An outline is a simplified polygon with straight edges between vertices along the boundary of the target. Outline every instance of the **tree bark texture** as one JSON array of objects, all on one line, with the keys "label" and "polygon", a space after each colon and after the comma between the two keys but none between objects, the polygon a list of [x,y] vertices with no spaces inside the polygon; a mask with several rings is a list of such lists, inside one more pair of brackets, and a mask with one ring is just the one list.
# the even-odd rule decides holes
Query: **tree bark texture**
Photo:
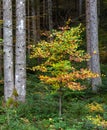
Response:
[{"label": "tree bark texture", "polygon": [[[89,18],[89,20],[87,20],[87,32],[88,32],[87,35],[89,34],[89,38],[88,36],[86,36],[90,39],[87,39],[87,44],[89,44],[89,49],[91,50],[89,50],[91,57],[90,64],[92,65],[90,65],[92,72],[97,73],[100,75],[101,74],[100,71],[100,66],[99,55],[98,40],[98,24],[97,9],[97,0],[87,0],[86,2],[88,3],[86,4],[90,6],[87,6],[87,10],[89,10],[89,16],[88,15],[87,19]],[[100,76],[96,78],[93,78],[92,81],[92,88],[93,92],[97,92],[98,90],[98,86],[101,85],[101,78]]]},{"label": "tree bark texture", "polygon": [[37,33],[37,41],[40,41],[40,0],[37,0],[37,27],[36,25]]},{"label": "tree bark texture", "polygon": [[36,13],[35,0],[31,0],[31,2],[32,8],[31,6],[32,10],[32,29],[33,35],[33,39],[34,45],[37,41],[37,35],[36,22]]},{"label": "tree bark texture", "polygon": [[[89,0],[86,0],[86,32],[87,46],[87,53],[91,56],[91,48],[90,35],[90,4]],[[88,69],[92,70],[91,69],[91,58],[90,59],[87,63]]]},{"label": "tree bark texture", "polygon": [[23,102],[25,101],[26,91],[26,34],[25,25],[26,21],[25,14],[25,0],[16,0],[16,53],[15,68],[15,87],[17,91],[18,95],[18,100]]},{"label": "tree bark texture", "polygon": [[[3,66],[3,59],[2,50],[3,52],[2,47],[2,43],[0,41],[0,76],[3,76],[3,68],[2,70]],[[0,1],[0,19],[2,19],[2,1]],[[2,28],[0,24],[0,39],[2,39],[3,38],[2,33]]]},{"label": "tree bark texture", "polygon": [[3,29],[4,49],[3,48],[4,54],[4,97],[5,101],[7,101],[9,97],[10,98],[12,96],[13,92],[14,85],[13,70],[13,44],[12,29],[12,1],[10,0],[3,0],[3,21],[4,21],[3,25]]},{"label": "tree bark texture", "polygon": [[31,35],[30,30],[30,17],[29,19],[30,13],[30,0],[27,0],[27,12],[26,12],[28,17],[27,18],[27,51],[28,55],[30,55],[30,51],[31,51],[29,47],[30,43],[30,35],[31,37],[30,33]]},{"label": "tree bark texture", "polygon": [[101,11],[100,6],[101,8],[101,0],[97,0],[97,4],[98,14],[98,26],[100,23],[100,19]]},{"label": "tree bark texture", "polygon": [[46,0],[43,0],[43,28],[45,28],[46,16]]},{"label": "tree bark texture", "polygon": [[82,15],[82,4],[83,0],[79,0],[79,16]]},{"label": "tree bark texture", "polygon": [[49,24],[49,30],[52,31],[53,27],[52,12],[52,0],[48,0],[48,12]]}]

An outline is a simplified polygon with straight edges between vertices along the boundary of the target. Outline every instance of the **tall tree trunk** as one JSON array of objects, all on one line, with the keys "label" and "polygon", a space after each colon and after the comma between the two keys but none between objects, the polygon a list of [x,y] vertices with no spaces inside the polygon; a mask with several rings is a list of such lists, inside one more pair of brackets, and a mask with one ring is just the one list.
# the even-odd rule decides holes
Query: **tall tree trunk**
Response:
[{"label": "tall tree trunk", "polygon": [[[91,15],[90,13],[91,27],[91,33],[90,31],[91,35],[91,40],[90,38],[91,42],[91,49],[92,63],[92,72],[99,73],[97,74],[101,75],[100,68],[99,52],[98,43],[98,22],[97,7],[97,0],[89,0],[91,1],[90,4],[90,9]],[[93,92],[97,92],[99,84],[100,86],[101,84],[101,77],[97,77],[99,78],[93,78],[92,81]]]},{"label": "tall tree trunk", "polygon": [[80,0],[79,1],[79,16],[82,15],[82,2],[84,1]]},{"label": "tall tree trunk", "polygon": [[25,25],[26,21],[25,18],[26,20],[25,15],[25,0],[16,0],[16,53],[15,68],[15,87],[17,91],[18,95],[18,100],[23,102],[25,101],[26,89],[26,36]]},{"label": "tall tree trunk", "polygon": [[100,10],[101,4],[101,0],[98,0],[97,6],[98,12],[98,26],[100,23],[100,18],[101,8]]},{"label": "tall tree trunk", "polygon": [[29,48],[30,42],[30,0],[27,0],[27,12],[26,10],[27,14],[27,48],[28,46],[27,50],[29,56],[30,54],[30,46]]},{"label": "tall tree trunk", "polygon": [[40,41],[40,0],[37,0],[37,41]]},{"label": "tall tree trunk", "polygon": [[33,39],[34,45],[37,41],[37,32],[36,29],[37,31],[36,26],[36,10],[34,9],[36,9],[35,5],[35,1],[33,0],[31,0],[31,2],[32,8],[31,6],[32,10],[32,29],[33,35]]},{"label": "tall tree trunk", "polygon": [[[100,66],[99,55],[98,40],[98,24],[97,9],[97,0],[87,0],[86,2],[88,3],[86,4],[90,6],[86,6],[86,10],[89,10],[89,16],[87,16],[87,18],[88,20],[89,18],[89,22],[87,19],[87,29],[88,30],[87,33],[88,31],[87,36],[89,32],[89,39],[87,39],[87,44],[89,44],[89,45],[90,50],[89,51],[91,55],[90,65],[92,72],[97,73],[100,75]],[[101,85],[101,78],[100,76],[96,78],[93,78],[92,81],[92,88],[93,92],[97,92],[98,90],[98,86]]]},{"label": "tall tree trunk", "polygon": [[45,28],[46,15],[46,0],[43,0],[43,28]]},{"label": "tall tree trunk", "polygon": [[[3,64],[3,57],[2,53],[3,49],[2,51],[2,45],[0,41],[0,76],[3,76],[3,70],[2,72]],[[2,1],[0,1],[0,19],[2,19]],[[2,28],[0,24],[0,38],[2,39],[3,38],[2,33]]]},{"label": "tall tree trunk", "polygon": [[[90,4],[89,0],[86,0],[86,32],[87,46],[87,53],[91,56],[91,48],[90,35]],[[88,69],[92,70],[91,69],[91,58],[90,59],[87,63]]]},{"label": "tall tree trunk", "polygon": [[49,24],[49,30],[52,31],[53,27],[52,12],[52,0],[48,0],[48,12]]},{"label": "tall tree trunk", "polygon": [[8,99],[9,98],[12,96],[13,92],[14,85],[13,70],[13,46],[12,42],[13,44],[12,29],[12,1],[10,0],[3,0],[3,22],[4,20],[3,27],[3,31],[4,47],[4,51],[3,49],[4,53],[4,98],[6,102]]}]

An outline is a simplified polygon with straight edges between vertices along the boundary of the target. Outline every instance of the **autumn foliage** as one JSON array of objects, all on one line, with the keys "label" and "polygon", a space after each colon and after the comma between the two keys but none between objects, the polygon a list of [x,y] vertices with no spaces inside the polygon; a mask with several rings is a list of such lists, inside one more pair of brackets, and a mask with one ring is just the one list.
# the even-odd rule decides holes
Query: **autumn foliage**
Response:
[{"label": "autumn foliage", "polygon": [[83,61],[83,64],[86,64],[86,61],[89,60],[90,56],[89,55],[85,53],[85,51],[80,49],[80,45],[82,44],[82,39],[81,35],[83,31],[83,29],[80,24],[80,26],[72,28],[66,28],[62,30],[56,31],[52,34],[53,40],[49,41],[42,41],[35,46],[32,46],[32,52],[30,58],[36,60],[36,59],[40,59],[40,60],[39,64],[36,65],[31,68],[31,70],[35,71],[40,71],[40,75],[39,76],[40,80],[47,84],[51,84],[52,85],[56,88],[58,89],[62,87],[67,87],[73,90],[80,90],[85,88],[85,86],[80,84],[80,82],[78,81],[82,80],[96,77],[98,76],[97,74],[93,74],[91,71],[86,68],[84,68],[80,67],[80,65]]}]

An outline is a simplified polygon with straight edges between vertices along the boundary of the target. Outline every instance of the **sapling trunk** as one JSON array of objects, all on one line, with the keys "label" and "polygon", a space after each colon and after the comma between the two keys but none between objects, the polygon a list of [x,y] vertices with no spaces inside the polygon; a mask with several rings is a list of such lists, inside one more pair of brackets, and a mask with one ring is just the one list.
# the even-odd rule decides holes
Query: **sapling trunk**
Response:
[{"label": "sapling trunk", "polygon": [[63,116],[62,115],[62,90],[60,86],[59,91],[59,117]]}]

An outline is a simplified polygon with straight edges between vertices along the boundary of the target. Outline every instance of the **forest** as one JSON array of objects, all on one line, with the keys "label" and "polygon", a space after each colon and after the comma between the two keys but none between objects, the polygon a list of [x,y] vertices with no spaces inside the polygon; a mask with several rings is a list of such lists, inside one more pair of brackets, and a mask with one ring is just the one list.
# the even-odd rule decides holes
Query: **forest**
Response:
[{"label": "forest", "polygon": [[0,130],[107,130],[107,16],[107,0],[35,0],[0,0]]}]

